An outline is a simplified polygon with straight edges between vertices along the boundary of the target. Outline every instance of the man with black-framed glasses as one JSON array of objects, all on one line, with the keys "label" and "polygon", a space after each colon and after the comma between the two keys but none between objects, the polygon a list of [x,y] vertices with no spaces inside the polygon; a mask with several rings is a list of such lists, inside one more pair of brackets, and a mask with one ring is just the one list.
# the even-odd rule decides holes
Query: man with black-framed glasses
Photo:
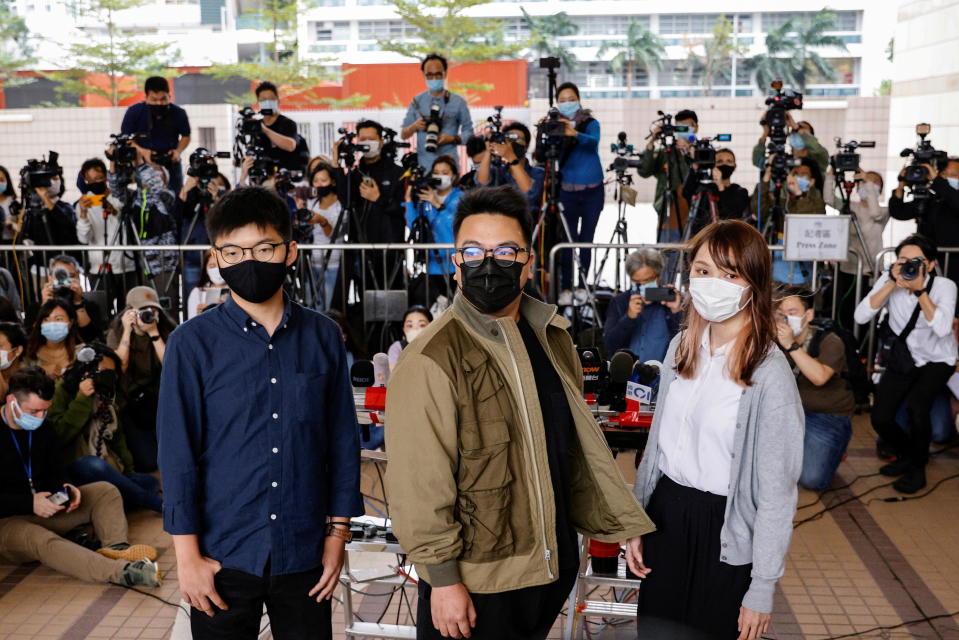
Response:
[{"label": "man with black-framed glasses", "polygon": [[577,530],[594,539],[616,543],[654,529],[618,472],[601,431],[582,397],[582,370],[564,319],[556,314],[556,308],[523,295],[522,289],[532,275],[531,220],[527,200],[511,186],[474,188],[461,199],[454,222],[455,251],[452,258],[459,290],[452,306],[405,349],[391,377],[387,394],[387,485],[394,531],[420,575],[417,634],[419,640],[443,637],[485,639],[518,638],[533,640],[546,638],[574,582],[578,565]]},{"label": "man with black-framed glasses", "polygon": [[257,639],[263,605],[267,606],[273,635],[276,639],[332,638],[330,599],[338,583],[351,518],[364,512],[359,490],[359,439],[342,335],[334,321],[292,302],[282,290],[288,267],[298,258],[287,205],[275,194],[260,187],[240,188],[217,200],[205,222],[221,274],[232,292],[224,303],[191,319],[170,336],[161,380],[159,417],[160,469],[164,479],[164,529],[173,536],[181,593],[190,606],[193,638]]}]

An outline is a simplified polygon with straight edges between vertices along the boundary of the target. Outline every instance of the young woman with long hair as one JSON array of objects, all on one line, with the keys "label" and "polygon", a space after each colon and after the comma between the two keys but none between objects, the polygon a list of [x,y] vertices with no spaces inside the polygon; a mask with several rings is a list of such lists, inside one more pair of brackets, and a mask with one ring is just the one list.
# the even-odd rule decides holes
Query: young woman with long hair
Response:
[{"label": "young woman with long hair", "polygon": [[791,535],[803,447],[803,412],[794,377],[783,352],[775,345],[770,256],[762,236],[745,222],[730,220],[709,225],[693,239],[689,253],[692,259],[685,329],[672,341],[663,367],[657,410],[635,484],[635,493],[657,526],[657,532],[627,541],[627,558],[632,571],[644,578],[638,605],[640,632],[670,626],[702,631],[712,638],[754,640],[768,630],[775,584],[782,574]]}]

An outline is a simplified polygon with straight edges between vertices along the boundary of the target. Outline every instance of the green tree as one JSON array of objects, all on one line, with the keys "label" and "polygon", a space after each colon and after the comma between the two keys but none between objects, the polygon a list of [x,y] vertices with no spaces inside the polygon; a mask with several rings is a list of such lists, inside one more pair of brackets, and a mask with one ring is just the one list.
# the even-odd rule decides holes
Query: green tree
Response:
[{"label": "green tree", "polygon": [[10,0],[0,0],[0,84],[7,86],[29,82],[30,78],[21,78],[16,76],[17,71],[28,68],[34,65],[36,61],[30,35],[25,20],[16,13]]},{"label": "green tree", "polygon": [[[65,46],[65,57],[73,66],[69,69],[44,75],[58,82],[57,94],[89,94],[103,96],[114,106],[118,106],[122,100],[136,93],[140,79],[150,75],[173,75],[174,71],[169,68],[180,55],[167,44],[154,44],[142,39],[143,30],[122,27],[116,23],[117,13],[144,5],[145,0],[78,0],[70,5],[75,15],[97,25],[98,29],[84,34],[83,40]],[[98,77],[106,77],[106,88],[96,82]]]},{"label": "green tree", "polygon": [[733,64],[732,58],[745,56],[749,48],[744,44],[737,41],[734,34],[734,24],[724,15],[720,15],[712,30],[712,37],[707,39],[702,43],[704,55],[700,58],[704,91],[704,96],[711,96],[712,88],[717,76],[723,79],[729,78],[725,70]]},{"label": "green tree", "polygon": [[600,58],[610,51],[619,51],[609,62],[610,68],[616,73],[620,73],[625,66],[627,78],[627,96],[632,97],[632,85],[635,68],[645,69],[647,72],[653,69],[660,69],[662,65],[662,59],[665,55],[665,45],[659,36],[643,28],[639,22],[633,21],[628,26],[625,40],[607,40],[600,48],[597,54]]},{"label": "green tree", "polygon": [[530,56],[533,60],[543,57],[556,57],[560,59],[563,69],[574,70],[578,62],[577,58],[570,48],[565,46],[563,42],[558,40],[559,37],[576,35],[580,29],[569,17],[565,12],[543,16],[531,16],[525,9],[521,7],[523,18],[530,32],[530,38],[528,46]]},{"label": "green tree", "polygon": [[378,39],[378,46],[384,51],[389,51],[411,58],[420,58],[430,53],[437,53],[447,58],[451,63],[481,62],[515,56],[523,47],[524,43],[507,43],[502,36],[503,26],[499,20],[470,17],[466,12],[473,7],[488,4],[488,0],[391,0],[394,8],[400,19],[415,30],[417,39]]},{"label": "green tree", "polygon": [[808,18],[793,20],[787,20],[784,24],[768,33],[766,39],[767,52],[753,57],[750,62],[750,67],[754,71],[757,84],[764,91],[772,80],[779,79],[794,85],[804,92],[809,78],[815,74],[827,80],[834,80],[836,75],[834,68],[815,49],[831,47],[846,51],[847,47],[842,38],[825,33],[836,29],[835,13],[827,9],[822,9]]}]

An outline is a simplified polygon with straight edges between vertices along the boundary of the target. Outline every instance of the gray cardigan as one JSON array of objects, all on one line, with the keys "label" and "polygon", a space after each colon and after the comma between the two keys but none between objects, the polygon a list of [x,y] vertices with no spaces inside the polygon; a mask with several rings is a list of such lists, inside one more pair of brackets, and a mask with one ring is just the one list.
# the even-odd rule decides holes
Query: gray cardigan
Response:
[{"label": "gray cardigan", "polygon": [[[784,573],[784,561],[790,543],[797,500],[797,485],[801,470],[804,432],[804,414],[793,373],[780,349],[773,347],[752,375],[753,384],[743,389],[738,411],[728,496],[721,536],[721,561],[734,565],[752,564],[751,583],[742,603],[748,609],[762,613],[771,613],[775,584]],[[637,498],[645,508],[663,472],[658,467],[660,430],[663,412],[659,410],[655,415],[642,462],[638,470],[634,490]],[[664,400],[675,377],[675,353],[683,333],[672,340],[665,359],[658,396]]]}]

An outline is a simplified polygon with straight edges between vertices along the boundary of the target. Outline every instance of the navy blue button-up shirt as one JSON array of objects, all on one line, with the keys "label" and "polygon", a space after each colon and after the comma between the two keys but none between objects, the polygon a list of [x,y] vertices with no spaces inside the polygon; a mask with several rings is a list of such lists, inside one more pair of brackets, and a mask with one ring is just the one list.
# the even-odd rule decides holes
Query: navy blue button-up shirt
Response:
[{"label": "navy blue button-up shirt", "polygon": [[335,322],[287,300],[284,317],[272,337],[230,298],[223,304],[184,323],[171,334],[164,360],[158,413],[159,463],[164,482],[164,529],[172,535],[197,534],[201,553],[232,569],[263,576],[268,559],[272,576],[312,570],[321,564],[326,517],[362,515],[364,511],[359,488],[359,450],[358,431],[343,339]]}]

